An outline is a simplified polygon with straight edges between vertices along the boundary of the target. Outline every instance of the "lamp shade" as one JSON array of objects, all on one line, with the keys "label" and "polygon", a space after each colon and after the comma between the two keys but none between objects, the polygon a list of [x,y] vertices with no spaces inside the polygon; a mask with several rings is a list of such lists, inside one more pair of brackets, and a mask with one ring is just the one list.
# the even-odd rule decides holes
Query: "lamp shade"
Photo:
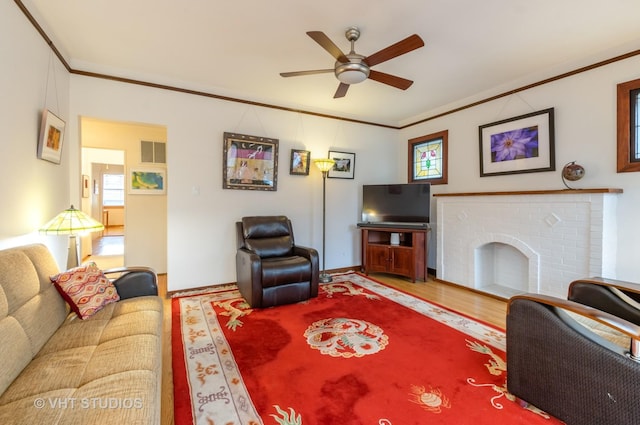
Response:
[{"label": "lamp shade", "polygon": [[105,225],[95,220],[83,212],[76,209],[71,204],[71,207],[63,211],[39,229],[39,233],[50,235],[75,234],[98,231],[103,230]]},{"label": "lamp shade", "polygon": [[327,172],[334,166],[335,162],[333,159],[325,158],[321,158],[323,159],[316,159],[315,158],[314,163],[323,173]]}]

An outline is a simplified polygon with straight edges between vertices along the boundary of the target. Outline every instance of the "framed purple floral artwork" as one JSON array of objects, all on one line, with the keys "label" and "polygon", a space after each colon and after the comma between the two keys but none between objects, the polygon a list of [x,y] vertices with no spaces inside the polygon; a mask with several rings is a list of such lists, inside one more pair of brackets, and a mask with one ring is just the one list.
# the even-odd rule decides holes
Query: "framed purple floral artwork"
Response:
[{"label": "framed purple floral artwork", "polygon": [[554,132],[554,107],[543,110],[479,126],[480,158],[480,177],[510,174],[555,171]]}]

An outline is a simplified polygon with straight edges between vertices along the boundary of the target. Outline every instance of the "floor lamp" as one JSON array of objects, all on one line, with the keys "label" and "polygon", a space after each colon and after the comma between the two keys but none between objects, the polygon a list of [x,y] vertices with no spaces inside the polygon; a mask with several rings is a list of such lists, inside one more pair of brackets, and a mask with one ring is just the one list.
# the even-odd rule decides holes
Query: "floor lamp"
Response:
[{"label": "floor lamp", "polygon": [[77,243],[77,235],[89,232],[100,231],[104,229],[104,225],[81,211],[76,209],[71,204],[71,207],[63,211],[39,229],[40,234],[53,235],[69,235],[69,242],[67,262],[67,269],[79,266],[79,255]]},{"label": "floor lamp", "polygon": [[323,269],[321,275],[320,273],[319,281],[323,283],[327,283],[333,281],[330,275],[326,273],[325,260],[325,238],[326,230],[325,232],[326,216],[326,180],[329,170],[333,168],[335,161],[331,159],[325,158],[327,159],[318,159],[314,160],[314,164],[319,168],[322,173],[323,181],[323,211],[322,215],[323,219],[322,230],[322,257]]}]

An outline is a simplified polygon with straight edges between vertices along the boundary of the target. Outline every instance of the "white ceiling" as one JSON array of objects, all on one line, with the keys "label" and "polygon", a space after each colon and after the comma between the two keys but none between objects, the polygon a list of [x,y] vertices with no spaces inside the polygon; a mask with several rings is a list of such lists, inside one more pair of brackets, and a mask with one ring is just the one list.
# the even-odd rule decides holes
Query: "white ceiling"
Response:
[{"label": "white ceiling", "polygon": [[[411,123],[445,107],[500,93],[640,48],[640,0],[340,0],[306,1],[300,0],[22,0],[25,6],[40,24],[73,69],[147,81],[252,101],[395,126]],[[338,83],[333,74],[328,74],[283,78],[279,72],[333,68],[334,59],[305,33],[312,30],[322,31],[347,54],[351,48],[343,33],[351,26],[358,26],[362,34],[355,47],[356,52],[367,56],[414,33],[424,38],[424,47],[375,66],[375,70],[414,80],[414,85],[404,91],[370,80],[351,86],[345,98],[332,99]]]}]

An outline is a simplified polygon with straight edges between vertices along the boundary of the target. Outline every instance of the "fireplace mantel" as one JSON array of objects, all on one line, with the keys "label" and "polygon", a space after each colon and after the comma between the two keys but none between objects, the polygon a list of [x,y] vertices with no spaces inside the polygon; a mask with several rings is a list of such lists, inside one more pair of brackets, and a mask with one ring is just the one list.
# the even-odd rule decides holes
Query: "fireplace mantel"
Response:
[{"label": "fireplace mantel", "polygon": [[623,193],[623,190],[618,188],[592,188],[590,189],[573,189],[551,190],[512,191],[488,192],[477,192],[455,193],[449,193],[433,194],[434,197],[459,196],[494,196],[517,195],[552,195],[585,194],[616,193]]}]

